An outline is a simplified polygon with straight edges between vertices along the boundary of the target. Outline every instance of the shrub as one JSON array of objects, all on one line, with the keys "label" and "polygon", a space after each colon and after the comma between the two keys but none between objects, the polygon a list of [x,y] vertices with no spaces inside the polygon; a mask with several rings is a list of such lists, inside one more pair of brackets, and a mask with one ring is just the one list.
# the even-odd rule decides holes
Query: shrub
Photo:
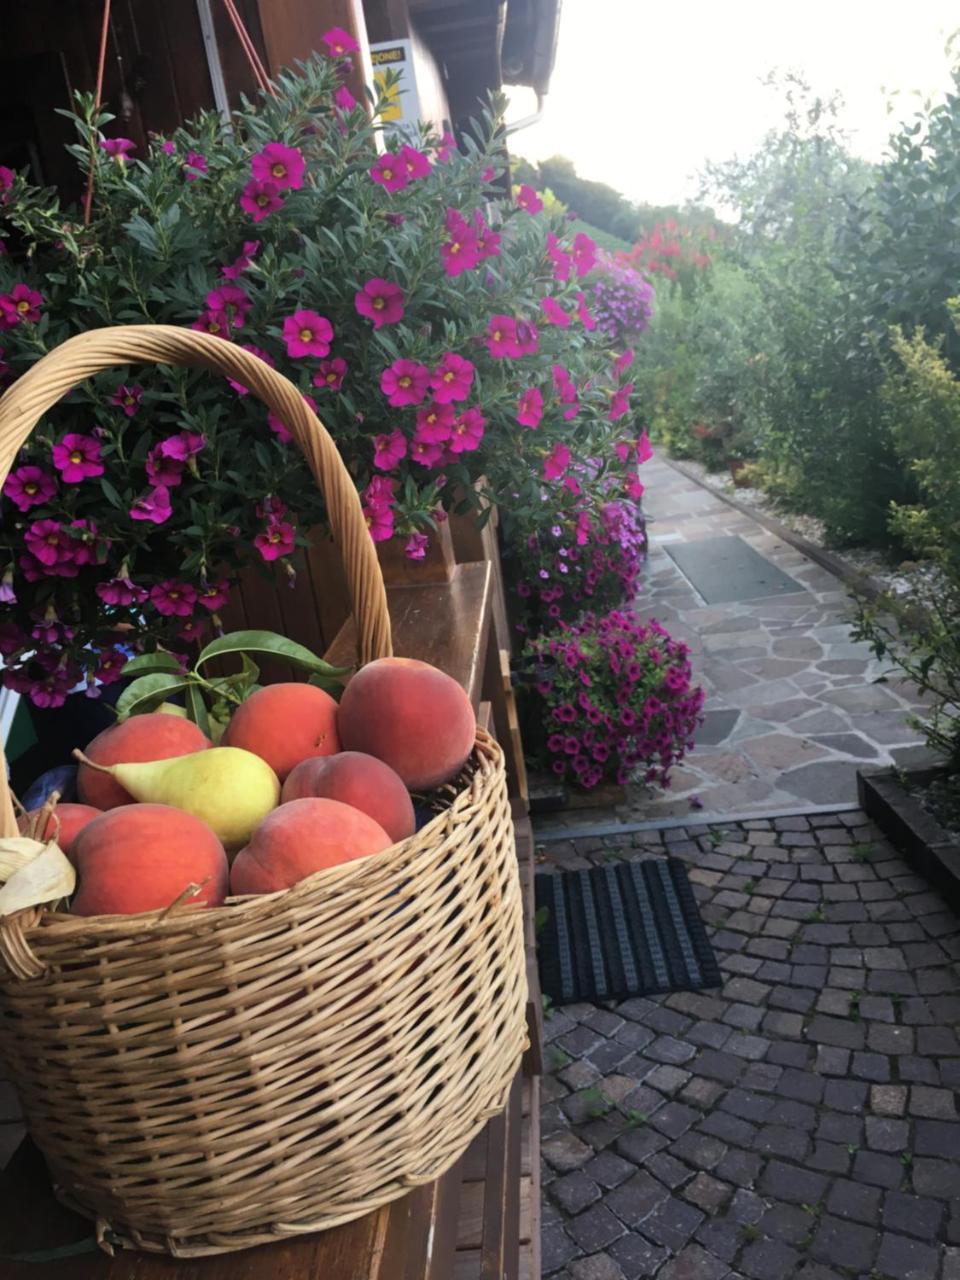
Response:
[{"label": "shrub", "polygon": [[524,743],[557,776],[589,790],[606,780],[622,785],[634,779],[669,787],[670,771],[693,745],[693,735],[700,719],[704,696],[702,688],[692,688],[687,646],[677,642],[654,620],[644,622],[616,609],[600,617],[588,613],[574,626],[563,625],[527,643],[520,660],[530,724]]}]

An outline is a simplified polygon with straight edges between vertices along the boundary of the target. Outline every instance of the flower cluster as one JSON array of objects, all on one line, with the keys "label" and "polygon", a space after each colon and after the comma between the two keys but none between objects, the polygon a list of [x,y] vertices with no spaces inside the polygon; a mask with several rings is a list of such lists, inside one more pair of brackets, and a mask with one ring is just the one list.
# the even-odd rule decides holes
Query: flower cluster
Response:
[{"label": "flower cluster", "polygon": [[693,736],[701,720],[704,691],[691,685],[692,674],[687,647],[674,640],[656,620],[644,621],[616,609],[600,617],[588,612],[573,626],[562,625],[528,643],[522,655],[523,685],[537,696],[535,723],[542,726],[537,740],[542,760],[556,776],[589,790],[608,780],[621,785],[638,780],[670,787],[670,771],[693,745]]},{"label": "flower cluster", "polygon": [[589,295],[593,314],[598,330],[612,343],[629,345],[648,328],[653,311],[654,287],[633,267],[606,254],[601,254],[595,280]]}]

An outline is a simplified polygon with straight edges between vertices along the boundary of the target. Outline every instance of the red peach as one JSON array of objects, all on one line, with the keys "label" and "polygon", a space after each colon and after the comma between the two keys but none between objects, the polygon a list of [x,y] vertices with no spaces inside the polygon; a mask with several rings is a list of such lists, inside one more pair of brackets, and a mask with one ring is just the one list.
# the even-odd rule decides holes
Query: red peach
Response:
[{"label": "red peach", "polygon": [[348,682],[338,710],[338,728],[343,749],[369,753],[391,766],[410,790],[430,790],[455,777],[467,759],[475,743],[476,723],[473,707],[464,689],[451,677],[430,664],[418,660],[394,657],[377,659],[360,669]]},{"label": "red peach", "polygon": [[338,800],[304,797],[282,805],[267,816],[255,831],[249,844],[239,852],[233,862],[230,879],[231,893],[237,895],[270,893],[288,888],[318,871],[381,851],[393,843],[384,829],[368,815]]},{"label": "red peach", "polygon": [[[85,754],[95,763],[102,765],[149,762],[193,753],[210,747],[210,741],[192,721],[162,713],[150,713],[133,716],[103,731],[93,739],[85,749]],[[81,764],[77,776],[77,787],[80,800],[103,810],[135,803],[134,798],[111,777]]]},{"label": "red peach", "polygon": [[372,817],[396,843],[413,834],[415,827],[414,809],[408,791],[395,771],[375,757],[360,752],[344,751],[332,756],[309,758],[296,765],[283,784],[280,804],[306,797],[329,798],[349,805]]},{"label": "red peach", "polygon": [[318,687],[302,682],[286,682],[267,686],[253,693],[235,711],[222,737],[221,745],[243,748],[258,755],[270,765],[282,782],[298,762],[310,757],[332,755],[340,749],[336,725],[337,703],[330,695]]},{"label": "red peach", "polygon": [[86,825],[73,845],[73,858],[78,874],[79,888],[70,908],[75,915],[132,914],[165,908],[174,902],[188,885],[208,880],[199,893],[187,901],[212,906],[222,905],[228,891],[229,869],[224,847],[211,829],[198,818],[168,805],[142,803],[117,807]]}]

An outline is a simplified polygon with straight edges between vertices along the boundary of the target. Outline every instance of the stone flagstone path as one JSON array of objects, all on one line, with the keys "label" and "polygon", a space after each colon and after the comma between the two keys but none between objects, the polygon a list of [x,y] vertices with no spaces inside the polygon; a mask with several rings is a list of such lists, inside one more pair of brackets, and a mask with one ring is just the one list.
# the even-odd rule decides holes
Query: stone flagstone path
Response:
[{"label": "stone flagstone path", "polygon": [[612,859],[676,855],[686,863],[725,979],[721,989],[626,1001],[616,1006],[569,1005],[548,1017],[542,1139],[544,1188],[543,1273],[575,1280],[960,1280],[960,1042],[960,922],[877,834],[862,813],[749,820],[720,829],[699,827],[545,845],[547,868],[586,866]]},{"label": "stone flagstone path", "polygon": [[[696,795],[707,813],[776,812],[805,806],[855,804],[857,767],[903,762],[917,751],[918,735],[905,724],[908,713],[921,708],[915,690],[896,678],[876,684],[887,668],[871,656],[867,645],[848,638],[852,605],[844,584],[749,517],[656,458],[644,467],[651,550],[638,612],[656,617],[677,637],[691,646],[695,670],[707,693],[707,722],[687,763],[674,773],[672,790],[661,797],[638,790],[616,816],[630,821],[691,814],[690,797]],[[670,544],[735,534],[803,586],[800,593],[728,604],[706,605],[666,552]],[[589,810],[579,820],[588,823]]]}]

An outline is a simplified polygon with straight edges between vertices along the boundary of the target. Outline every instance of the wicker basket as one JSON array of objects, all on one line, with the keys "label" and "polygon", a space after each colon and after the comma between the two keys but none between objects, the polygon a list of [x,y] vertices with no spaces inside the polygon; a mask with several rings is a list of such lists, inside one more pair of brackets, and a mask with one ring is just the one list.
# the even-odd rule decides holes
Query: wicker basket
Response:
[{"label": "wicker basket", "polygon": [[[62,1201],[97,1221],[97,1237],[108,1251],[114,1244],[182,1256],[224,1252],[335,1226],[377,1208],[444,1172],[503,1104],[525,1043],[525,978],[519,881],[501,751],[479,730],[475,753],[434,819],[420,833],[382,853],[323,872],[280,894],[230,901],[226,907],[122,917],[81,918],[39,909],[0,920],[0,1053]],[[41,414],[73,385],[109,366],[144,361],[199,366],[241,381],[290,427],[323,490],[351,589],[362,662],[391,651],[383,582],[354,487],[325,430],[289,381],[235,345],[187,329],[141,326],[96,331],[72,339],[37,364],[0,399],[0,481]],[[0,799],[6,835],[16,833],[9,794]]]}]

